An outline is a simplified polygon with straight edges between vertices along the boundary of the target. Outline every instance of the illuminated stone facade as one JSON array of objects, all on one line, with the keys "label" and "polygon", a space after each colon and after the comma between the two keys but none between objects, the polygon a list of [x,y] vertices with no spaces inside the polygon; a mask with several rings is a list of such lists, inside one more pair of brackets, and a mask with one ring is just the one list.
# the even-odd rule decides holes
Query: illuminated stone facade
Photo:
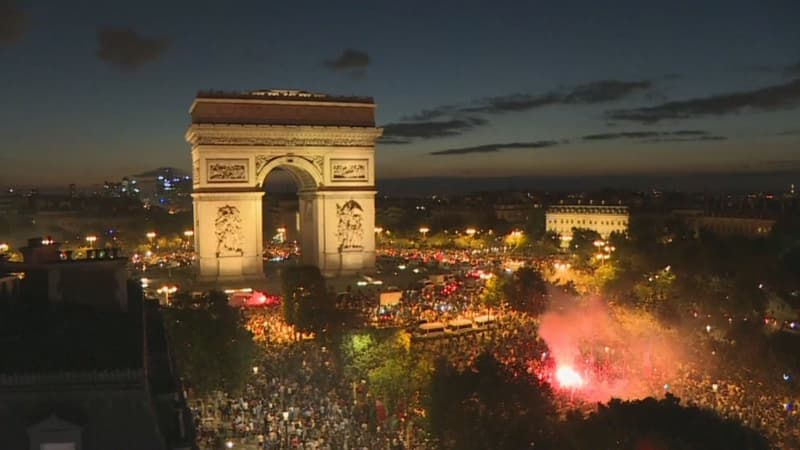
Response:
[{"label": "illuminated stone facade", "polygon": [[548,207],[546,214],[546,231],[558,234],[562,239],[570,240],[574,228],[594,230],[604,239],[613,233],[627,233],[628,229],[629,215],[628,209],[624,206],[564,205]]},{"label": "illuminated stone facade", "polygon": [[195,243],[199,260],[200,280],[230,284],[263,277],[262,258],[262,211],[263,183],[272,170],[280,168],[290,172],[298,187],[301,252],[304,263],[315,265],[326,275],[341,275],[373,271],[375,259],[374,221],[375,217],[374,200],[375,190],[374,155],[375,141],[383,131],[375,127],[373,101],[369,98],[335,97],[298,91],[258,91],[245,93],[199,93],[190,110],[193,120],[185,138],[192,146]]}]

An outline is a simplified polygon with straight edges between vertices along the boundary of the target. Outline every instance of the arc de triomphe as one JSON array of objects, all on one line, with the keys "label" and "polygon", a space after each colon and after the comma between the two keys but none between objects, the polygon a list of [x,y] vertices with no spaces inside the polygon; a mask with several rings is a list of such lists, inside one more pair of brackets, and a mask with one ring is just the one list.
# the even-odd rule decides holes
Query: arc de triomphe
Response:
[{"label": "arc de triomphe", "polygon": [[200,92],[190,108],[191,125],[185,137],[192,147],[195,247],[199,260],[199,281],[231,284],[263,278],[262,198],[264,194],[263,182],[272,170],[279,168],[289,171],[298,186],[300,242],[303,263],[317,266],[327,276],[372,271],[375,262],[374,209],[375,184],[374,163],[375,142],[383,131],[375,127],[375,104],[371,98],[337,97],[300,91],[270,90],[238,93]]}]

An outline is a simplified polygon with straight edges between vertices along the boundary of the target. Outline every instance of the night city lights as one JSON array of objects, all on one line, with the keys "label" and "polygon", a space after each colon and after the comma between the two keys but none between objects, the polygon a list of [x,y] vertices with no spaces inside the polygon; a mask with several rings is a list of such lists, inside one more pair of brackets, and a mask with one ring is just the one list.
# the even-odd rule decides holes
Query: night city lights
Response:
[{"label": "night city lights", "polygon": [[796,1],[654,2],[414,2],[204,2],[0,0],[0,169],[0,450],[800,450],[800,54],[800,5]]}]

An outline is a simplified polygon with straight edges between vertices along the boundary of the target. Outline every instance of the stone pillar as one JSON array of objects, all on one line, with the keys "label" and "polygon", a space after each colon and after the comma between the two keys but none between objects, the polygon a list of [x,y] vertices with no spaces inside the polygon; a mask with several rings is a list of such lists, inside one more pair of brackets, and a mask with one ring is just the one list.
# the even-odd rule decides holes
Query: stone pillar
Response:
[{"label": "stone pillar", "polygon": [[357,273],[371,273],[375,268],[375,238],[374,234],[375,218],[374,198],[375,190],[365,190],[342,191],[338,190],[320,190],[313,192],[304,192],[300,194],[303,221],[301,226],[303,239],[308,250],[304,250],[304,263],[315,265],[327,276],[351,275]]},{"label": "stone pillar", "polygon": [[247,191],[243,192],[205,192],[192,194],[194,203],[196,253],[199,267],[198,281],[230,284],[263,279],[262,197],[264,193],[260,191]]}]

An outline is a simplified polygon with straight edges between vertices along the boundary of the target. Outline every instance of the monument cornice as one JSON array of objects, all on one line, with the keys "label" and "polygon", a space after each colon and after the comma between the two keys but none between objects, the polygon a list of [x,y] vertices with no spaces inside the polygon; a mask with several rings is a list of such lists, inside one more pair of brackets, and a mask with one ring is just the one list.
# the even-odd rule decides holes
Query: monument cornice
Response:
[{"label": "monument cornice", "polygon": [[368,127],[290,125],[250,125],[228,124],[192,124],[187,131],[185,138],[192,146],[209,145],[268,146],[277,146],[281,147],[294,146],[354,147],[374,147],[376,140],[383,134],[383,129]]}]

